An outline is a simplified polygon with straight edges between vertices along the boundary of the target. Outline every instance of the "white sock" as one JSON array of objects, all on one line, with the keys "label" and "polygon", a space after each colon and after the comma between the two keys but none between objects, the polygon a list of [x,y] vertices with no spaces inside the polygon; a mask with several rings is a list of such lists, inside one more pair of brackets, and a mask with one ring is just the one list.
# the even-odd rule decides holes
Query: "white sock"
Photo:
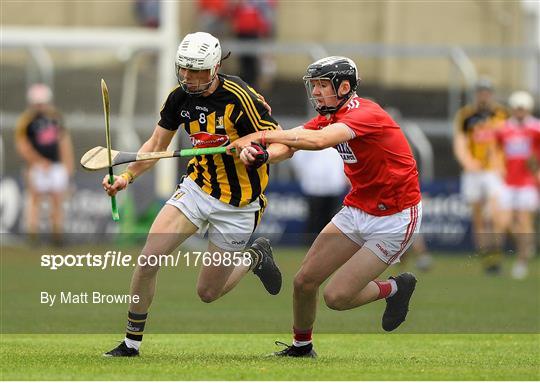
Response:
[{"label": "white sock", "polygon": [[389,281],[391,285],[391,291],[388,297],[392,297],[396,293],[398,289],[396,281],[393,279],[389,279]]},{"label": "white sock", "polygon": [[139,350],[140,345],[142,341],[137,341],[130,339],[126,337],[124,340],[128,348],[132,348],[138,350]]},{"label": "white sock", "polygon": [[293,339],[293,344],[295,347],[299,347],[306,346],[312,343],[312,341],[311,340],[307,341],[298,341]]}]

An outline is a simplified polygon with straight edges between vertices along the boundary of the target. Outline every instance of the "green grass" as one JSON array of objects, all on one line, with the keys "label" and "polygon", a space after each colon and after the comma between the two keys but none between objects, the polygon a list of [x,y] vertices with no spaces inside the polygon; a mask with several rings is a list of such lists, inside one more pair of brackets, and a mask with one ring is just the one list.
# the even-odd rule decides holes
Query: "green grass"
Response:
[{"label": "green grass", "polygon": [[[540,333],[540,261],[533,262],[530,277],[524,281],[516,281],[509,278],[510,260],[506,262],[504,275],[496,278],[483,275],[478,261],[473,257],[437,257],[434,271],[425,274],[417,273],[418,282],[409,319],[400,328],[400,332],[413,333]],[[61,291],[85,292],[98,291],[117,294],[127,294],[132,271],[130,267],[118,267],[105,270],[82,268],[68,268],[52,271],[40,266],[40,254],[49,254],[49,248],[4,251],[2,255],[1,284],[2,301],[1,320],[3,333],[123,333],[126,313],[126,304],[66,304],[49,307],[40,303],[40,291],[46,291],[57,294]],[[163,267],[159,274],[156,296],[153,303],[147,331],[157,333],[287,333],[291,328],[292,281],[304,254],[302,250],[277,249],[275,253],[283,273],[284,283],[282,292],[277,296],[268,295],[254,276],[247,275],[233,291],[212,304],[202,303],[196,293],[197,267]],[[385,301],[379,301],[356,310],[341,312],[332,311],[321,302],[318,312],[316,329],[320,333],[380,333],[380,317]],[[391,267],[387,274],[415,268],[414,267]],[[69,249],[74,253],[87,253],[89,248]],[[104,249],[94,247],[90,250],[101,255]],[[137,250],[121,249],[125,253],[135,254]]]},{"label": "green grass", "polygon": [[288,336],[219,334],[201,335],[192,334],[178,335],[149,335],[145,341],[140,358],[124,359],[103,358],[99,355],[118,337],[107,335],[6,335],[2,338],[1,359],[2,380],[269,380],[540,380],[539,361],[539,335],[426,335],[415,334],[397,335],[344,335],[318,335],[315,343],[320,356],[317,360],[269,358],[265,355],[277,349],[271,343],[276,339],[286,340]]},{"label": "green grass", "polygon": [[[502,277],[489,277],[484,275],[476,258],[465,256],[437,256],[435,267],[430,273],[416,273],[419,280],[407,321],[394,333],[385,335],[379,326],[384,300],[357,309],[341,312],[329,310],[321,301],[315,327],[315,343],[320,356],[318,360],[274,360],[263,356],[278,349],[273,344],[274,339],[290,342],[292,281],[304,254],[303,250],[274,249],[284,277],[283,291],[276,297],[268,295],[255,277],[248,275],[230,294],[211,304],[201,303],[196,294],[197,269],[193,267],[163,268],[160,272],[157,291],[147,325],[142,357],[134,360],[109,360],[99,356],[123,337],[127,307],[123,304],[67,304],[48,307],[39,303],[40,291],[100,291],[119,294],[128,292],[131,268],[115,268],[107,270],[76,268],[53,271],[40,267],[40,255],[51,253],[47,248],[1,248],[1,318],[0,363],[1,379],[60,380],[418,380],[540,380],[540,263],[537,258],[532,264],[530,277],[524,281],[514,281],[508,275],[512,260],[506,260]],[[107,248],[135,254],[139,248],[103,247],[63,249],[63,254],[92,252],[102,254]],[[391,268],[387,274],[413,269],[413,264]]]}]

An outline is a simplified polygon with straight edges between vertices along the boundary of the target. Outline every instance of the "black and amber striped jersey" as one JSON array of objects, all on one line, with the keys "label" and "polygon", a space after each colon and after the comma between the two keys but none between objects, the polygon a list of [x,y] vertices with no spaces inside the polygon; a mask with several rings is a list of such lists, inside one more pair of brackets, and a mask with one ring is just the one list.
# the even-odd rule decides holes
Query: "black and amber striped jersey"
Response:
[{"label": "black and amber striped jersey", "polygon": [[62,119],[60,114],[54,107],[50,107],[41,110],[29,108],[22,113],[18,120],[15,134],[19,137],[23,137],[27,138],[32,147],[42,156],[53,162],[60,162],[60,142],[64,129]]},{"label": "black and amber striped jersey", "polygon": [[[219,84],[216,90],[208,96],[189,96],[179,86],[170,93],[161,110],[161,118],[158,124],[165,129],[175,130],[182,126],[189,134],[193,147],[198,148],[225,146],[238,138],[260,130],[275,130],[278,125],[265,108],[258,93],[238,77],[218,74]],[[194,157],[188,164],[187,175],[197,183],[203,191],[225,203],[235,206],[244,206],[256,200],[264,191],[268,183],[269,168],[266,164],[255,170],[248,170],[238,157],[225,154],[203,155]]]},{"label": "black and amber striped jersey", "polygon": [[508,114],[504,106],[495,103],[484,109],[472,104],[463,107],[457,112],[455,123],[456,129],[466,135],[468,143],[468,149],[472,157],[480,162],[484,170],[488,170],[493,169],[496,165],[497,160],[496,147],[495,131],[499,128],[501,123],[506,120]]}]

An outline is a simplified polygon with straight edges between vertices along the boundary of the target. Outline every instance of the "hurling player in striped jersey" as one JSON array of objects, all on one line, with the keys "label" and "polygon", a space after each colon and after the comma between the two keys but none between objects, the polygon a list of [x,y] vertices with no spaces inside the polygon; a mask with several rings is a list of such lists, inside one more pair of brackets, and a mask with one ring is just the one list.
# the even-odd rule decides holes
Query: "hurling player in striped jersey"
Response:
[{"label": "hurling player in striped jersey", "polygon": [[[278,294],[282,284],[282,276],[273,258],[269,240],[259,237],[248,247],[249,241],[261,218],[266,206],[264,192],[268,182],[269,167],[266,162],[246,168],[241,160],[225,154],[195,156],[188,164],[187,173],[155,219],[141,254],[170,254],[189,237],[201,229],[207,228],[209,242],[207,254],[211,254],[213,261],[208,265],[202,264],[197,283],[197,293],[203,302],[213,302],[232,290],[250,270],[260,279],[265,289],[272,295]],[[180,127],[186,130],[195,149],[224,146],[245,135],[261,130],[280,129],[263,98],[239,77],[218,73],[222,59],[220,41],[209,33],[197,32],[185,36],[178,48],[175,65],[179,85],[169,93],[160,113],[160,118],[151,137],[139,148],[140,152],[165,151]],[[159,266],[138,265],[133,273],[130,294],[139,296],[139,303],[130,303],[125,338],[121,344],[104,355],[114,357],[138,356],[149,309],[154,296]],[[110,196],[125,188],[144,172],[152,167],[157,160],[131,163],[111,186],[106,175],[101,183]],[[291,151],[286,145],[274,144],[265,151],[276,160],[291,157]],[[216,253],[221,254],[217,262],[213,260]]]}]

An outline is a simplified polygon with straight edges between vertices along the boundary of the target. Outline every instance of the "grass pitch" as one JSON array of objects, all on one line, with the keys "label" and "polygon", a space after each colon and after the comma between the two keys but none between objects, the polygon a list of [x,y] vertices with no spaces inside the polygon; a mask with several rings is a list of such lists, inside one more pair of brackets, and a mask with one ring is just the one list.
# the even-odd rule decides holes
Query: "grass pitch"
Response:
[{"label": "grass pitch", "polygon": [[[476,258],[464,256],[437,257],[434,270],[426,274],[416,273],[419,280],[407,321],[392,334],[384,334],[379,325],[385,302],[377,302],[354,310],[335,312],[320,304],[315,330],[315,346],[320,358],[316,360],[295,360],[270,358],[265,355],[280,349],[272,344],[276,339],[290,343],[292,280],[305,252],[301,250],[274,249],[284,276],[283,291],[275,298],[266,294],[255,277],[247,276],[234,291],[211,305],[199,302],[195,287],[198,268],[163,268],[160,272],[156,297],[151,309],[140,359],[111,359],[100,356],[123,338],[127,307],[123,304],[74,304],[49,307],[39,303],[40,291],[101,291],[111,293],[127,293],[132,268],[101,270],[76,268],[51,271],[39,266],[39,256],[51,250],[43,248],[10,249],[4,246],[1,261],[1,308],[0,371],[2,380],[540,380],[540,337],[539,260],[533,261],[530,277],[524,281],[513,281],[508,275],[512,260],[506,260],[504,274],[499,277],[484,276]],[[412,264],[389,269],[391,274],[414,269]],[[86,248],[73,248],[70,253],[87,252]],[[104,248],[92,250],[103,253]]]},{"label": "grass pitch", "polygon": [[140,358],[121,359],[103,358],[99,354],[115,345],[112,340],[120,338],[109,335],[5,335],[2,340],[2,380],[256,380],[538,380],[540,376],[538,364],[540,337],[536,335],[459,335],[451,334],[437,335],[417,334],[381,335],[369,334],[340,335],[320,334],[315,339],[319,358],[315,360],[273,358],[265,355],[278,349],[271,344],[276,339],[289,340],[290,335],[253,335],[221,334],[199,335],[195,334],[177,335],[150,335],[146,337]]}]

